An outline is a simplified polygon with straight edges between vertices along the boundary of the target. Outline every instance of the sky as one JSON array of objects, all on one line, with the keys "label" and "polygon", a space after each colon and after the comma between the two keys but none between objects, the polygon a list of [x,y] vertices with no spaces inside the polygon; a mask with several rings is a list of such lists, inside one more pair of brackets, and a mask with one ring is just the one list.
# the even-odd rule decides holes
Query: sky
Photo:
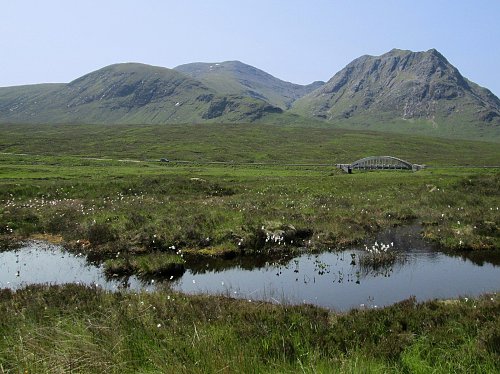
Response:
[{"label": "sky", "polygon": [[144,0],[140,1],[124,0],[0,0],[0,86],[53,82],[68,82],[80,76],[108,65],[121,62],[138,62],[171,68],[184,63],[238,60],[263,70],[283,80],[306,85],[317,80],[327,80],[354,59],[362,55],[380,55],[394,48],[422,51],[436,48],[466,77],[500,95],[500,0],[365,0],[281,0],[177,0]]}]

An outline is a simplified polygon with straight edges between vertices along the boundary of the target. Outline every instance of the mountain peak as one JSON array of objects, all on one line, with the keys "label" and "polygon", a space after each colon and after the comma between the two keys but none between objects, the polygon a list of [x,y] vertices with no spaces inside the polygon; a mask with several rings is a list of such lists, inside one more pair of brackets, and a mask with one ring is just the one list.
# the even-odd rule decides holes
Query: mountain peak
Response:
[{"label": "mountain peak", "polygon": [[388,118],[405,120],[414,119],[424,120],[436,124],[438,120],[476,123],[484,121],[500,126],[500,101],[490,92],[466,80],[455,67],[448,62],[444,56],[435,49],[421,52],[414,52],[406,50],[394,49],[379,56],[363,56],[353,61],[335,75],[322,87],[294,103],[294,112],[310,115],[332,121],[347,120],[351,118],[361,118],[376,113],[378,118]]},{"label": "mountain peak", "polygon": [[[361,56],[350,63],[327,82],[316,82],[305,86],[283,81],[261,70],[237,60],[209,63],[185,64],[172,69],[133,62],[129,62],[110,65],[85,75],[67,84],[46,85],[0,88],[0,121],[4,123],[154,123],[249,122],[274,118],[282,122],[299,118],[316,118],[342,126],[359,126],[386,131],[418,131],[446,136],[500,139],[500,100],[491,92],[468,80],[435,49],[416,52],[396,48],[379,56]],[[291,115],[281,113],[289,108]]]},{"label": "mountain peak", "polygon": [[248,96],[264,100],[275,106],[285,109],[289,108],[293,101],[318,88],[322,84],[318,82],[305,86],[283,81],[262,70],[237,60],[214,63],[196,63],[186,64],[178,66],[174,69],[194,79],[200,80],[209,87],[217,91],[223,91],[231,94]]},{"label": "mountain peak", "polygon": [[160,75],[165,77],[167,76],[178,75],[179,73],[171,69],[135,62],[128,62],[124,63],[118,63],[109,65],[84,75],[85,76],[80,77],[69,83],[71,85],[90,79],[109,79],[113,77],[128,75],[143,76],[143,77],[156,76]]}]

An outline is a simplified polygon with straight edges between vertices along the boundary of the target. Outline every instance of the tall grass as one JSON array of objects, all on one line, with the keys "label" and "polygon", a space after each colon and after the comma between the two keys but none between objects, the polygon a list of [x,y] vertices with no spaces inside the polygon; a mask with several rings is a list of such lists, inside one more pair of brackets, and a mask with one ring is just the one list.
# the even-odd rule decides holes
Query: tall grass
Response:
[{"label": "tall grass", "polygon": [[381,310],[354,310],[345,314],[336,314],[316,307],[275,305],[216,297],[180,295],[169,291],[150,293],[108,293],[94,288],[69,285],[56,287],[31,286],[14,293],[6,290],[0,291],[0,368],[5,372],[107,372],[111,373],[158,372],[214,373],[219,372],[335,372],[344,373],[365,372],[426,372],[431,369],[437,372],[495,372],[499,370],[500,300],[495,296],[447,302],[434,301],[418,304],[412,299]]}]

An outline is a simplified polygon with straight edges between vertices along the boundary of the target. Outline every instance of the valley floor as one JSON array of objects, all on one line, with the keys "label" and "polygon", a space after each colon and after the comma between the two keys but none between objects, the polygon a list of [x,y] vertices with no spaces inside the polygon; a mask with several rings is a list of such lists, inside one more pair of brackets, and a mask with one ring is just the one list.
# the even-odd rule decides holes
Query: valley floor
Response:
[{"label": "valley floor", "polygon": [[[369,238],[385,228],[412,223],[422,225],[421,235],[448,251],[500,250],[500,173],[498,168],[477,168],[470,165],[491,165],[499,156],[497,148],[487,143],[440,141],[415,137],[400,143],[399,137],[379,139],[364,133],[352,133],[373,154],[387,154],[386,142],[392,143],[392,155],[432,166],[419,172],[388,171],[345,174],[331,166],[322,165],[328,157],[318,146],[331,147],[350,162],[362,156],[362,146],[340,149],[324,137],[342,133],[316,129],[318,142],[313,153],[307,154],[306,129],[287,129],[282,132],[290,138],[275,149],[273,141],[264,142],[250,160],[270,163],[273,159],[282,164],[205,164],[209,161],[247,161],[248,152],[233,144],[224,150],[209,147],[218,142],[228,128],[204,128],[204,136],[216,136],[214,142],[199,140],[197,149],[203,149],[204,161],[181,146],[187,135],[174,128],[169,139],[163,127],[138,128],[141,137],[128,127],[119,127],[108,133],[111,127],[78,127],[79,145],[70,136],[70,128],[49,127],[43,132],[24,132],[25,127],[2,128],[0,163],[0,238],[3,248],[30,237],[62,242],[67,248],[104,262],[110,271],[155,272],[167,267],[208,257],[265,256],[302,251],[336,250]],[[217,297],[181,295],[167,289],[151,293],[108,293],[98,289],[71,285],[50,287],[30,286],[18,291],[0,290],[0,372],[287,372],[429,372],[495,372],[499,370],[499,298],[494,294],[473,300],[437,301],[418,304],[412,299],[381,310],[354,310],[344,315],[309,306],[279,306]],[[236,138],[243,147],[256,147],[255,138]],[[180,160],[182,155],[193,163],[159,162],[161,156]],[[160,139],[154,151],[148,153],[149,137]],[[49,133],[58,141],[51,147],[44,137]],[[160,149],[171,144],[175,158]],[[254,127],[247,131],[263,136],[265,130]],[[422,153],[422,149],[437,151],[432,155]],[[108,155],[102,144],[111,144]],[[307,162],[309,166],[287,165]]]}]

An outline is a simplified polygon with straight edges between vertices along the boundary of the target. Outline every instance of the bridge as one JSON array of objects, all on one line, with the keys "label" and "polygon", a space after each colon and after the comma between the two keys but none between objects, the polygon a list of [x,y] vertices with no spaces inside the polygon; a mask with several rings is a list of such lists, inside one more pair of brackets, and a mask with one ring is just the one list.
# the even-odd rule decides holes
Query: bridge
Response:
[{"label": "bridge", "polygon": [[355,169],[360,170],[408,170],[417,171],[422,169],[425,167],[423,165],[413,164],[409,162],[395,157],[389,156],[372,156],[370,157],[366,157],[356,161],[350,164],[337,164],[336,166],[341,169],[350,174]]}]

